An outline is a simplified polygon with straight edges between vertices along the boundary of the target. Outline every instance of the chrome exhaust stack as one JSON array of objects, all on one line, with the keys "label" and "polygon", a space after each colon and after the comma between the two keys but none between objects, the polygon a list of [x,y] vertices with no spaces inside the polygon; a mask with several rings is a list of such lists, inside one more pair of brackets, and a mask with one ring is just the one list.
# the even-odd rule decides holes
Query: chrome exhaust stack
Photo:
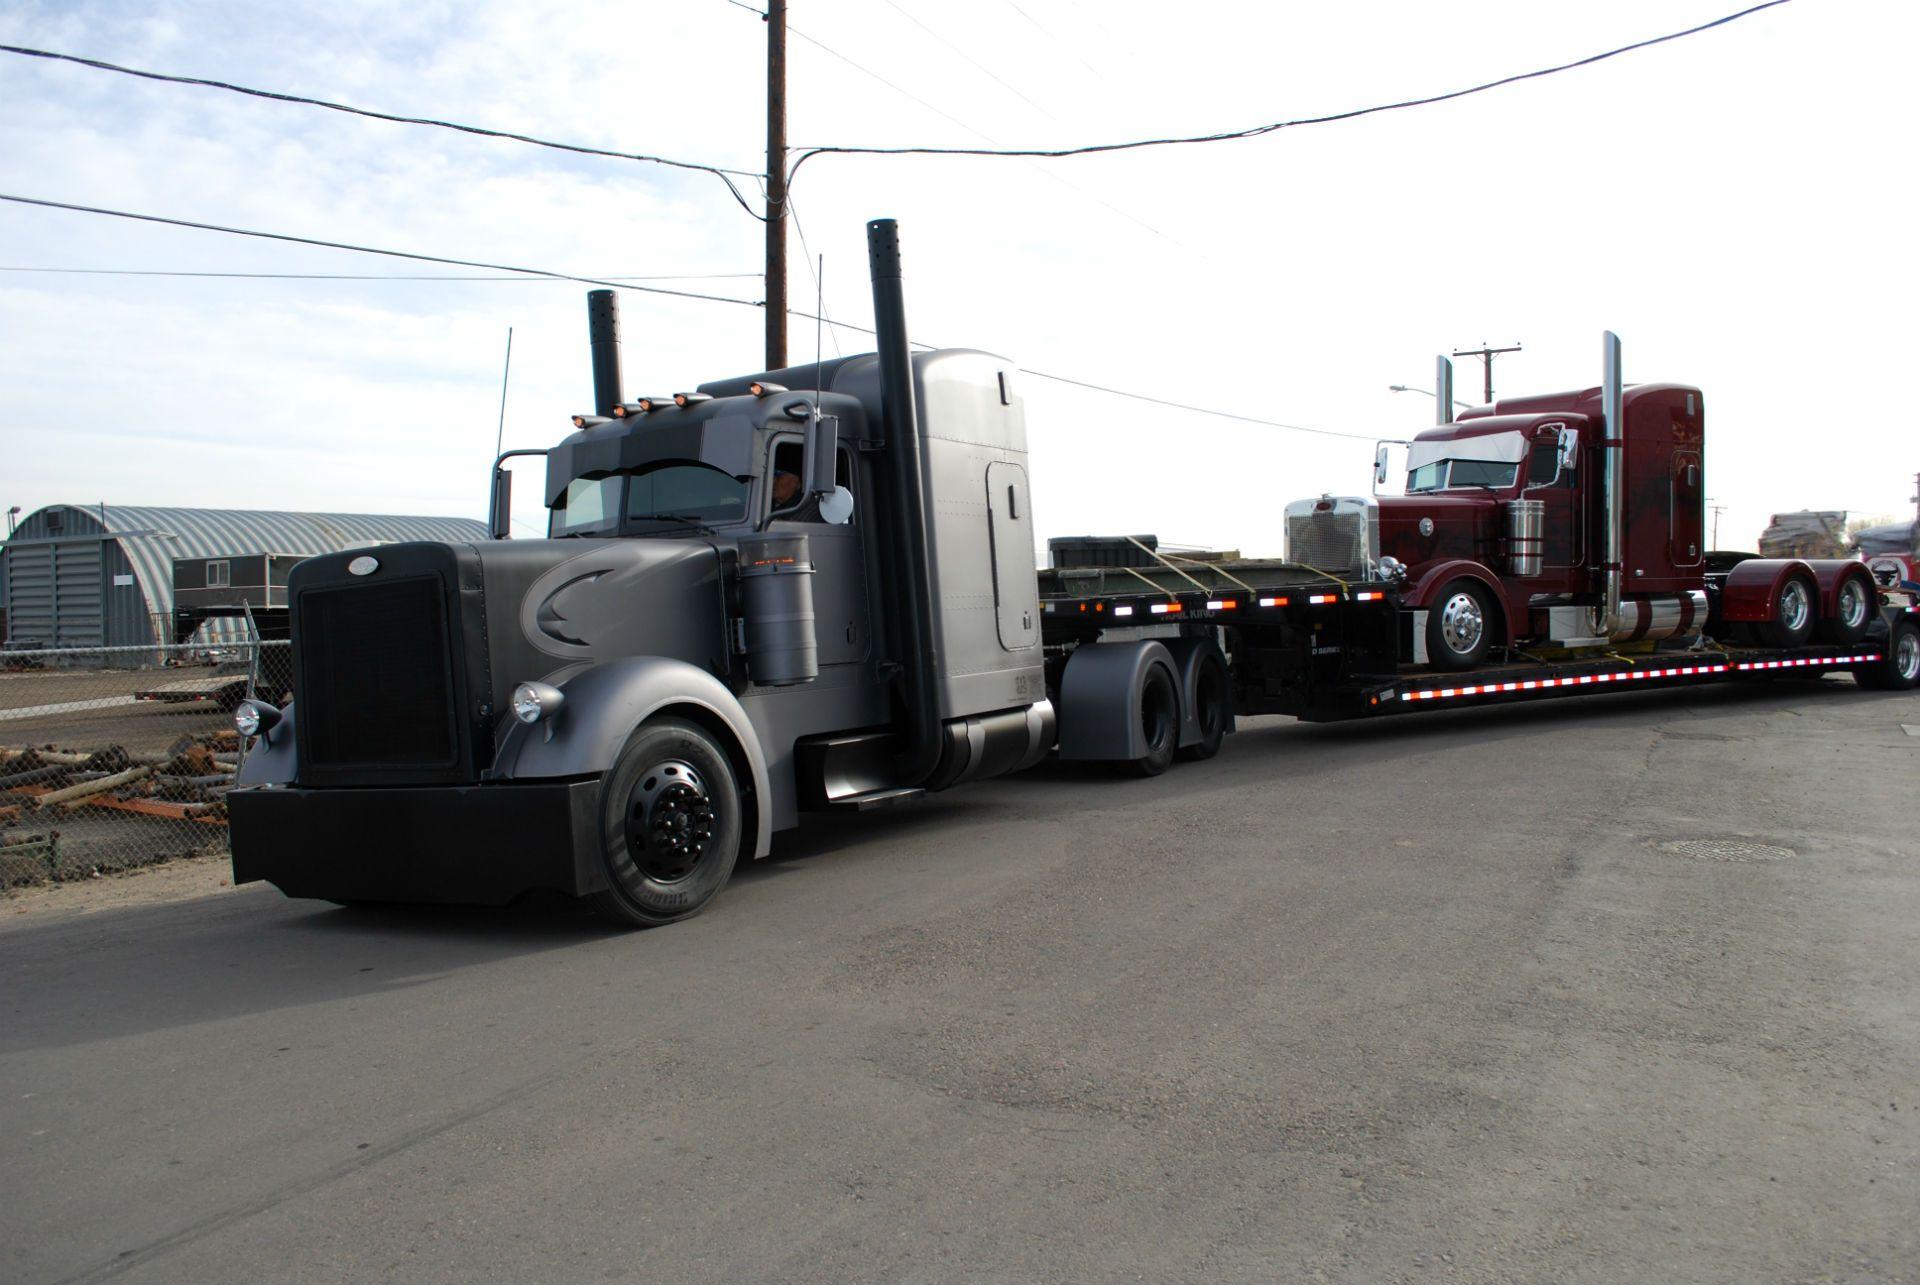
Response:
[{"label": "chrome exhaust stack", "polygon": [[1624,440],[1624,389],[1621,360],[1621,345],[1618,336],[1609,330],[1603,335],[1603,367],[1601,387],[1601,404],[1603,419],[1602,466],[1602,498],[1605,520],[1603,600],[1596,615],[1594,633],[1603,638],[1612,638],[1621,627],[1621,592],[1624,558],[1624,491],[1622,475]]},{"label": "chrome exhaust stack", "polygon": [[1453,364],[1445,354],[1436,357],[1436,425],[1447,425],[1454,422]]}]

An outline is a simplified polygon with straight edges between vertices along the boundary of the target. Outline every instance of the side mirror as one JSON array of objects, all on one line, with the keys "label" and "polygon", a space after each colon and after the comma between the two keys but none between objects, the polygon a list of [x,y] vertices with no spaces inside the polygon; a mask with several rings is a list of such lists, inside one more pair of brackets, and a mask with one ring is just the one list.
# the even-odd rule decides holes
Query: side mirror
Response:
[{"label": "side mirror", "polygon": [[1560,430],[1558,445],[1558,469],[1563,474],[1575,468],[1577,462],[1578,446],[1578,434],[1570,427],[1564,427]]},{"label": "side mirror", "polygon": [[1383,485],[1387,482],[1388,476],[1389,450],[1388,445],[1383,442],[1376,446],[1374,466],[1374,482],[1376,486]]},{"label": "side mirror", "polygon": [[809,421],[806,437],[804,476],[806,493],[817,497],[831,495],[836,489],[837,452],[839,421],[836,416],[816,416]]},{"label": "side mirror", "polygon": [[496,540],[510,539],[511,523],[511,502],[512,486],[511,473],[504,468],[496,466],[493,479],[489,518],[489,526],[491,537]]}]

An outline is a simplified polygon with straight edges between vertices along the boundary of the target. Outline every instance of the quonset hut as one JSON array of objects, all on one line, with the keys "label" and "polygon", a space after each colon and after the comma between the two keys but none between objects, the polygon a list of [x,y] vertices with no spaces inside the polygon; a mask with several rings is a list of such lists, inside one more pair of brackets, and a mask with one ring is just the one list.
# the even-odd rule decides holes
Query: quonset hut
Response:
[{"label": "quonset hut", "polygon": [[[379,544],[419,540],[468,542],[488,539],[485,523],[461,518],[99,505],[51,505],[28,514],[0,548],[0,603],[6,606],[9,647],[93,648],[169,643],[173,604],[172,566],[174,559],[268,554],[305,556]],[[241,621],[207,621],[199,641],[233,641],[245,627]]]}]

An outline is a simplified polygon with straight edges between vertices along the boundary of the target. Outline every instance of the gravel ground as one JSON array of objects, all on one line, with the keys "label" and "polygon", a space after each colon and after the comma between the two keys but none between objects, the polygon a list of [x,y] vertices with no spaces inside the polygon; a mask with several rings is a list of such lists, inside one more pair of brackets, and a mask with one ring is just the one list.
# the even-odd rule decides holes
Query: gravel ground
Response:
[{"label": "gravel ground", "polygon": [[1631,696],[1328,728],[1252,719],[1217,761],[1130,784],[1059,768],[961,790],[895,814],[835,820],[788,837],[699,920],[647,934],[610,933],[564,905],[491,912],[339,910],[252,888],[81,912],[69,904],[1,915],[0,1277],[9,1280],[760,1280],[1913,1281],[1919,1278],[1920,875],[1911,792],[1920,776],[1920,696],[1885,697],[1838,680]]}]

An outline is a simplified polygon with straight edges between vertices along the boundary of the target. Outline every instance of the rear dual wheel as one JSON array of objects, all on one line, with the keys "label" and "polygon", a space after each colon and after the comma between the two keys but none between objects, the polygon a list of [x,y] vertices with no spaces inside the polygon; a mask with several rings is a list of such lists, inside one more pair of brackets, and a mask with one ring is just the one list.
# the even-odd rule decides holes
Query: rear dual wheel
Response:
[{"label": "rear dual wheel", "polygon": [[1773,618],[1755,625],[1755,634],[1763,645],[1776,648],[1792,648],[1804,645],[1814,633],[1816,613],[1816,598],[1813,583],[1801,576],[1796,575],[1787,580],[1776,600]]},{"label": "rear dual wheel", "polygon": [[1835,609],[1833,615],[1818,621],[1816,631],[1821,640],[1831,644],[1848,645],[1864,636],[1871,620],[1876,594],[1859,575],[1849,575],[1840,585],[1835,596]]},{"label": "rear dual wheel", "polygon": [[1143,756],[1123,763],[1124,768],[1136,776],[1149,777],[1163,774],[1172,763],[1178,745],[1179,727],[1179,702],[1171,674],[1161,665],[1155,663],[1149,670],[1142,686],[1137,713],[1146,750]]}]

